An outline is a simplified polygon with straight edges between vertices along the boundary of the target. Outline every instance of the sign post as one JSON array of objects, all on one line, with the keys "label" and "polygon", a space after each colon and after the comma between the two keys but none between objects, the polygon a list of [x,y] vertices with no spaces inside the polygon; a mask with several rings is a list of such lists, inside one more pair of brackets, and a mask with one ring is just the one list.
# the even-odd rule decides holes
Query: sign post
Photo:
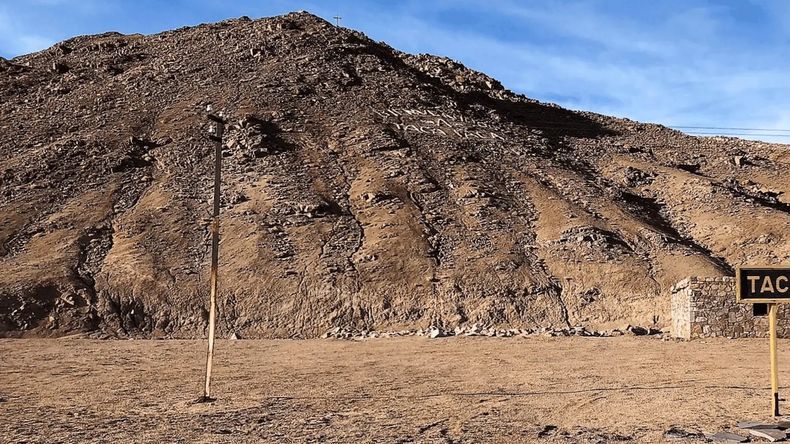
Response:
[{"label": "sign post", "polygon": [[778,372],[777,365],[777,346],[776,348],[777,336],[776,330],[777,322],[777,311],[778,307],[776,303],[771,303],[769,306],[769,337],[771,377],[772,399],[772,416],[779,416]]},{"label": "sign post", "polygon": [[777,322],[778,304],[790,302],[790,267],[764,266],[766,267],[738,267],[736,271],[736,302],[741,303],[766,303],[768,307],[770,368],[772,396],[771,405],[771,415],[775,417],[780,415],[779,410],[778,375],[777,362]]}]

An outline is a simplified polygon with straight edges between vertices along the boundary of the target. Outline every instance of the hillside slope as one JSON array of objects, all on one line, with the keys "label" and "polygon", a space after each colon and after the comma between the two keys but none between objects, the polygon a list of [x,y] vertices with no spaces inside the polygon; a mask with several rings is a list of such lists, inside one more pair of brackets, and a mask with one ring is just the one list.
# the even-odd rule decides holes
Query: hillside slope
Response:
[{"label": "hillside slope", "polygon": [[0,335],[59,335],[75,331],[100,330],[110,334],[187,337],[205,334],[213,150],[203,109],[209,104],[229,117],[223,166],[220,331],[239,331],[243,337],[313,337],[337,325],[372,330],[472,324],[520,327],[581,325],[606,329],[626,323],[668,325],[670,286],[685,276],[723,276],[742,263],[776,264],[790,259],[789,147],[727,138],[696,138],[659,126],[567,110],[510,93],[495,80],[442,57],[408,55],[303,12],[254,21],[244,18],[146,36],[110,33],[67,40],[44,51],[0,63]]}]

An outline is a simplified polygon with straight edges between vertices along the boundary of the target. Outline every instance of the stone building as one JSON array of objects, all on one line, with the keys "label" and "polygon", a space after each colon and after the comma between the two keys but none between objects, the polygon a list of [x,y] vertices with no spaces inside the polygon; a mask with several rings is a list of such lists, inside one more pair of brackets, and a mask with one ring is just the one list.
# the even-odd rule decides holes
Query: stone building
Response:
[{"label": "stone building", "polygon": [[[753,316],[751,304],[737,304],[735,293],[735,277],[689,277],[675,284],[671,290],[671,311],[672,319],[671,330],[674,337],[689,339],[711,337],[726,337],[730,338],[751,337],[768,337],[768,316]],[[779,306],[777,336],[786,338],[790,337],[790,306],[783,304]]]}]

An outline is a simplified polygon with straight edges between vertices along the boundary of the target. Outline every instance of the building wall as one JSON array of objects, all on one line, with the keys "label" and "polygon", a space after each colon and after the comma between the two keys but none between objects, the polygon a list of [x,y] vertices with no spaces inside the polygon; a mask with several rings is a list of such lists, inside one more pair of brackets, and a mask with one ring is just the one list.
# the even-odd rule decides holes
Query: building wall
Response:
[{"label": "building wall", "polygon": [[679,282],[672,287],[671,302],[671,333],[674,337],[690,339],[691,327],[691,306],[692,292],[690,282],[690,277]]},{"label": "building wall", "polygon": [[[713,337],[739,338],[744,337],[766,337],[768,333],[768,316],[753,317],[751,304],[737,304],[735,298],[735,279],[731,277],[702,278],[690,277],[679,282],[671,288],[671,307],[672,317],[671,328],[673,336],[687,339]],[[779,306],[777,336],[786,338],[790,337],[790,306],[783,304]]]}]

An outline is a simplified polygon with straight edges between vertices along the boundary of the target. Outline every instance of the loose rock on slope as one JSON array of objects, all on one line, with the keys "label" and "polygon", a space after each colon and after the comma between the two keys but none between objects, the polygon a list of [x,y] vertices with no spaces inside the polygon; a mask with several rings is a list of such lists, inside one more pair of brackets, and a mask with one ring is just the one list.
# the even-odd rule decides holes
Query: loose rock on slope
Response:
[{"label": "loose rock on slope", "polygon": [[0,268],[0,335],[60,335],[75,331],[99,330],[108,335],[198,336],[204,333],[213,152],[203,111],[208,103],[230,118],[223,163],[220,330],[246,337],[314,337],[334,327],[384,331],[434,326],[448,332],[457,326],[477,324],[493,328],[587,327],[601,330],[625,324],[665,326],[669,318],[668,288],[683,277],[724,275],[743,262],[778,263],[789,258],[788,147],[721,137],[698,139],[663,127],[568,110],[513,94],[489,77],[443,57],[405,54],[304,12],[260,20],[238,19],[146,36],[111,33],[70,39],[42,52],[0,61]]}]

